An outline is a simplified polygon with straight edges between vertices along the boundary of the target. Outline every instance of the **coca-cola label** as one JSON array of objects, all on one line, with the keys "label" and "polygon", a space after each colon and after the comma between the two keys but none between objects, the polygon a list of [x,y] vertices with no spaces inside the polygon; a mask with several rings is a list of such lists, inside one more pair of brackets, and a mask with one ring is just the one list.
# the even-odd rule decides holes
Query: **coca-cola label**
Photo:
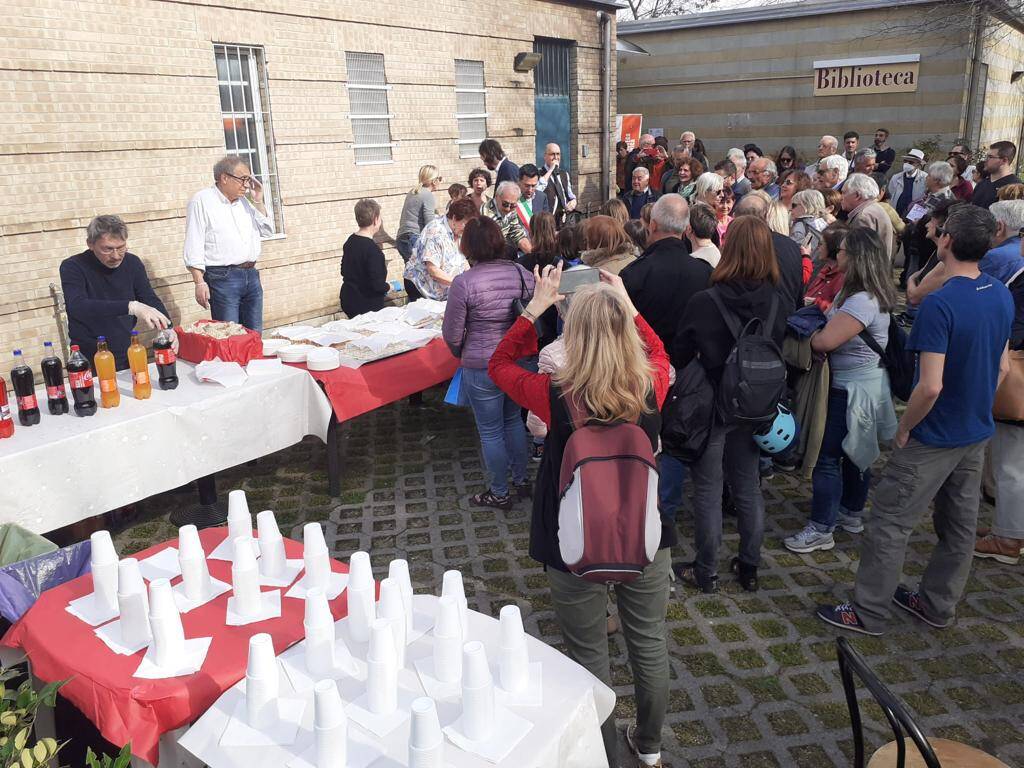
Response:
[{"label": "coca-cola label", "polygon": [[56,400],[66,398],[66,393],[64,385],[58,385],[56,386],[46,386],[48,400]]},{"label": "coca-cola label", "polygon": [[11,412],[8,404],[4,404],[0,405],[0,422],[5,421],[12,420]]},{"label": "coca-cola label", "polygon": [[19,409],[24,411],[29,410],[36,409],[38,406],[36,395],[32,394],[33,395],[19,396],[17,399]]},{"label": "coca-cola label", "polygon": [[148,371],[143,370],[133,373],[134,383],[137,385],[144,385],[148,384],[150,380],[149,378]]},{"label": "coca-cola label", "polygon": [[91,371],[87,369],[83,371],[69,371],[68,375],[70,386],[74,389],[93,388],[93,376]]},{"label": "coca-cola label", "polygon": [[108,393],[114,393],[117,389],[117,384],[115,379],[104,379],[100,378],[100,386],[101,392]]},{"label": "coca-cola label", "polygon": [[155,362],[159,365],[170,365],[176,363],[176,356],[172,349],[154,349]]}]

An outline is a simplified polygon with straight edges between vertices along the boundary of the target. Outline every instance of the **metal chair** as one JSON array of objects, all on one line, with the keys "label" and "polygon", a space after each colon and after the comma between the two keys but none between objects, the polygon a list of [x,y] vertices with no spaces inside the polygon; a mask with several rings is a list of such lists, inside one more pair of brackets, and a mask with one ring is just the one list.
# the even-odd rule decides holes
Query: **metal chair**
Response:
[{"label": "metal chair", "polygon": [[[854,675],[864,684],[883,711],[895,735],[895,740],[878,749],[867,764],[868,768],[1008,768],[1004,763],[984,752],[958,742],[942,739],[927,739],[899,698],[884,685],[845,637],[839,637],[836,642],[839,668],[850,715],[855,747],[854,768],[865,768],[865,755],[863,727],[856,691]],[[918,752],[907,752],[907,742],[911,742]]]}]

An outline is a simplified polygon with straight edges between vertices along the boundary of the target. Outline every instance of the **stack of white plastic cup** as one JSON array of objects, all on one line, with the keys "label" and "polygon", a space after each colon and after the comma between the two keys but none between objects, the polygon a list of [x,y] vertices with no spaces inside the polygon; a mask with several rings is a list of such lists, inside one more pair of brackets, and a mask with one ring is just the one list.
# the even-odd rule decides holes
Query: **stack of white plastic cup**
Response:
[{"label": "stack of white plastic cup", "polygon": [[152,648],[156,665],[160,667],[171,667],[180,662],[184,657],[185,640],[181,618],[173,597],[170,582],[166,579],[154,579],[149,586],[149,619],[152,635]]},{"label": "stack of white plastic cup", "polygon": [[505,605],[500,612],[500,679],[502,688],[511,693],[520,693],[529,686],[529,658],[526,637],[519,608],[515,605]]},{"label": "stack of white plastic cup", "polygon": [[355,642],[364,643],[369,641],[371,626],[376,617],[374,586],[370,558],[366,552],[358,551],[351,555],[349,563],[349,579],[347,589],[348,621],[350,635]]},{"label": "stack of white plastic cup", "polygon": [[493,733],[495,708],[493,682],[483,644],[477,640],[464,644],[463,653],[462,702],[463,706],[462,721],[464,735],[472,741],[486,741]]},{"label": "stack of white plastic cup", "polygon": [[397,679],[398,671],[393,632],[387,619],[377,619],[372,624],[369,648],[367,656],[368,675],[367,680],[367,697],[369,710],[374,714],[385,715],[393,713],[397,708]]},{"label": "stack of white plastic cup", "polygon": [[406,618],[400,584],[389,577],[382,580],[380,588],[380,601],[379,616],[390,621],[396,649],[396,661],[398,668],[403,668],[405,664],[407,634],[406,629]]},{"label": "stack of white plastic cup", "polygon": [[314,727],[316,758],[316,768],[344,768],[348,765],[347,756],[347,738],[348,722],[337,686],[334,680],[321,680],[314,685]]},{"label": "stack of white plastic cup", "polygon": [[405,621],[407,638],[413,631],[413,591],[408,563],[405,559],[395,559],[390,562],[388,577],[397,582],[401,590],[405,612]]},{"label": "stack of white plastic cup", "polygon": [[259,564],[259,571],[262,576],[276,579],[282,575],[286,567],[286,556],[283,538],[278,527],[274,513],[270,510],[265,510],[257,513],[257,526],[261,557]]},{"label": "stack of white plastic cup", "polygon": [[228,496],[228,512],[227,516],[228,528],[228,540],[233,541],[240,537],[251,539],[253,532],[252,519],[244,490],[232,490]]},{"label": "stack of white plastic cup", "polygon": [[271,635],[264,633],[260,633],[250,637],[246,679],[246,715],[249,726],[255,729],[264,729],[272,727],[277,721],[279,714],[277,699],[279,694],[279,675]]},{"label": "stack of white plastic cup", "polygon": [[331,674],[335,666],[334,646],[335,642],[335,628],[333,619],[324,590],[318,587],[307,590],[305,598],[305,615],[304,620],[305,638],[305,659],[308,672],[315,677],[323,677]]},{"label": "stack of white plastic cup", "polygon": [[468,638],[468,603],[465,595],[463,579],[460,571],[456,570],[444,571],[441,596],[454,599],[459,609],[459,619],[464,641]]},{"label": "stack of white plastic cup", "polygon": [[179,529],[178,552],[179,564],[182,572],[185,595],[192,601],[200,601],[205,599],[212,589],[211,577],[196,526],[191,524],[183,526]]},{"label": "stack of white plastic cup", "polygon": [[327,591],[329,587],[330,565],[330,558],[322,527],[318,522],[312,522],[305,525],[303,529],[303,555],[305,570],[303,583],[306,589],[317,587]]},{"label": "stack of white plastic cup", "polygon": [[441,597],[438,601],[438,609],[433,631],[434,639],[433,650],[434,672],[436,678],[441,682],[452,683],[460,681],[462,674],[462,652],[463,641],[458,606],[452,597]]},{"label": "stack of white plastic cup", "polygon": [[91,538],[91,568],[94,600],[97,606],[108,611],[113,612],[118,610],[118,557],[108,530],[102,530],[92,533]]},{"label": "stack of white plastic cup", "polygon": [[411,720],[408,762],[409,768],[443,768],[444,741],[435,704],[432,698],[422,697],[413,701],[411,708]]},{"label": "stack of white plastic cup", "polygon": [[118,563],[118,586],[117,599],[120,615],[120,627],[123,641],[128,646],[136,646],[151,639],[149,620],[149,604],[145,585],[139,568],[138,561],[134,558],[125,558]]},{"label": "stack of white plastic cup", "polygon": [[234,606],[239,615],[246,618],[256,617],[261,611],[262,603],[256,558],[252,548],[250,536],[233,539],[232,583],[234,598]]}]

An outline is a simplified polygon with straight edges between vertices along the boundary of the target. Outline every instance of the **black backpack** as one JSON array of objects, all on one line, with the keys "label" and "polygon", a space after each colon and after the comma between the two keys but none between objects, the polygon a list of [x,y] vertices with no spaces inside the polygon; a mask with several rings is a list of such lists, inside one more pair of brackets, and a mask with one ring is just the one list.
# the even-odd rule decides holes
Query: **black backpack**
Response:
[{"label": "black backpack", "polygon": [[662,428],[660,433],[663,452],[683,462],[690,463],[699,459],[704,453],[712,428],[715,409],[715,395],[714,390],[699,359],[695,357],[683,368],[676,371],[676,380],[667,397],[662,410]]},{"label": "black backpack", "polygon": [[739,317],[724,305],[716,289],[712,288],[709,293],[736,342],[725,362],[720,383],[716,395],[716,402],[719,415],[726,424],[740,424],[760,426],[776,418],[778,405],[785,395],[787,382],[787,370],[781,349],[771,336],[780,300],[773,291],[770,312],[766,322],[754,317],[741,327]]},{"label": "black backpack", "polygon": [[887,346],[884,351],[866,328],[857,335],[880,359],[879,365],[887,370],[892,394],[903,402],[908,402],[913,389],[916,364],[916,355],[906,348],[907,337],[901,326],[890,315]]}]

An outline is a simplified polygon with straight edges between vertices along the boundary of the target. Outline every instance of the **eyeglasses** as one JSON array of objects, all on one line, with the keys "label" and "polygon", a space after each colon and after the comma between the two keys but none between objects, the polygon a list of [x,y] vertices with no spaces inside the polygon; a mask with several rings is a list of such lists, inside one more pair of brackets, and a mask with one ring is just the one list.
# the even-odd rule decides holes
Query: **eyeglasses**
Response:
[{"label": "eyeglasses", "polygon": [[948,234],[944,228],[937,226],[936,225],[935,231],[935,235],[936,237],[940,237],[945,235]]},{"label": "eyeglasses", "polygon": [[999,160],[1001,159],[999,155],[996,155],[986,154],[986,159],[989,160]]},{"label": "eyeglasses", "polygon": [[500,207],[505,210],[513,210],[516,206],[516,201],[509,202],[505,201],[499,201]]},{"label": "eyeglasses", "polygon": [[239,177],[229,173],[228,176],[233,179],[245,185],[251,184],[254,180],[252,176]]}]

